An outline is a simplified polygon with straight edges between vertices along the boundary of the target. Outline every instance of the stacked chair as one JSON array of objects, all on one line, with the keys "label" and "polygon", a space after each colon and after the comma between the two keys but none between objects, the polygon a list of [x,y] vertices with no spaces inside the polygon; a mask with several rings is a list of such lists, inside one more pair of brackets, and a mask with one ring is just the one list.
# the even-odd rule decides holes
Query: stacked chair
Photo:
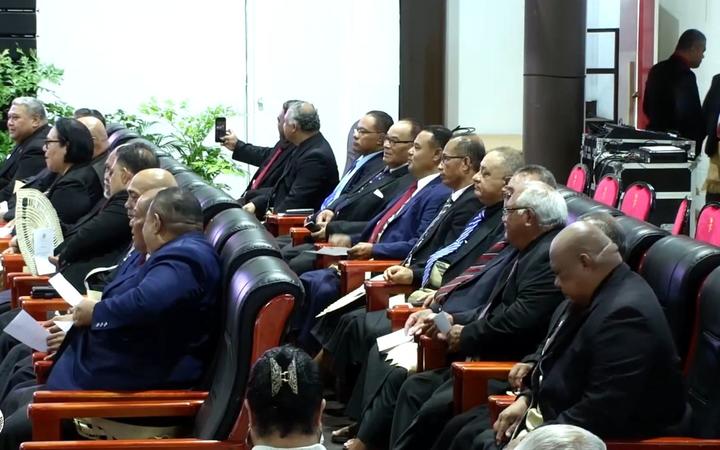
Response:
[{"label": "stacked chair", "polygon": [[[34,431],[33,442],[23,444],[23,448],[95,448],[99,446],[140,448],[244,448],[248,427],[247,411],[243,409],[245,388],[253,362],[265,351],[282,343],[293,308],[304,301],[303,287],[298,278],[281,258],[280,252],[274,240],[263,225],[224,192],[208,184],[189,169],[164,152],[157,150],[162,167],[174,174],[179,186],[188,190],[198,199],[203,211],[206,236],[220,255],[223,276],[220,296],[222,316],[218,324],[219,335],[217,351],[200,390],[125,392],[83,391],[37,391],[29,411]],[[191,436],[183,439],[155,440],[62,442],[60,432],[60,420],[78,417],[158,417],[194,418],[194,428]],[[8,265],[22,269],[22,259],[11,255],[3,260],[10,286],[21,279],[14,291],[15,307],[21,307],[41,321],[49,310],[66,310],[70,307],[61,299],[32,299],[28,297],[31,284],[47,284],[47,277],[7,274]],[[52,363],[42,360],[43,354],[35,353],[37,382],[43,382]],[[114,142],[141,139],[128,130],[117,126],[111,136]]]}]

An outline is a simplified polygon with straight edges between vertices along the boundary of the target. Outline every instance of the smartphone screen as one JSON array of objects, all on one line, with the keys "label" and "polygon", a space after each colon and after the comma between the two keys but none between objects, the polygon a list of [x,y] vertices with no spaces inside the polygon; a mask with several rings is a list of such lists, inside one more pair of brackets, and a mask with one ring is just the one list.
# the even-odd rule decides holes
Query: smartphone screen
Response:
[{"label": "smartphone screen", "polygon": [[226,122],[226,118],[222,117],[217,117],[219,118],[215,118],[215,142],[222,142],[223,138],[227,135]]}]

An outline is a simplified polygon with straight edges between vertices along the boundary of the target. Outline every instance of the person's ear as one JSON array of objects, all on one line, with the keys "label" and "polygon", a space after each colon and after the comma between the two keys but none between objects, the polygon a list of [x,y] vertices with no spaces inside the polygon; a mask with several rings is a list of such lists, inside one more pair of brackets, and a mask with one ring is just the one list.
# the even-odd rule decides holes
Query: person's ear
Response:
[{"label": "person's ear", "polygon": [[435,164],[435,166],[439,166],[440,163],[442,158],[442,154],[443,148],[439,147],[438,148],[437,147],[433,156],[433,161]]},{"label": "person's ear", "polygon": [[254,421],[254,416],[250,408],[249,403],[247,399],[245,399],[243,403],[243,405],[248,415],[248,419],[249,427],[253,429]]},{"label": "person's ear", "polygon": [[592,264],[593,260],[587,253],[581,253],[579,257],[579,259],[580,263],[583,268],[587,268]]},{"label": "person's ear", "polygon": [[152,222],[152,230],[154,234],[159,234],[161,230],[162,226],[162,221],[160,217],[157,213],[153,213]]},{"label": "person's ear", "polygon": [[316,426],[320,429],[322,429],[322,417],[324,410],[326,406],[326,400],[323,398],[320,403],[318,411],[316,413],[314,420]]},{"label": "person's ear", "polygon": [[124,185],[127,185],[133,177],[133,173],[132,175],[127,168],[123,167],[122,166],[121,180]]}]

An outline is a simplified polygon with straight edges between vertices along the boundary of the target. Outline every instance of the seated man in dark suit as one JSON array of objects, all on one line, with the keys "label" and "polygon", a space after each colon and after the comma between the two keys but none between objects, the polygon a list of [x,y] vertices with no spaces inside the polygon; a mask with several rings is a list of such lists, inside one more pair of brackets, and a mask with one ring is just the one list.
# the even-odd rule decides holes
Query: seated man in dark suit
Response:
[{"label": "seated man in dark suit", "polygon": [[46,112],[43,104],[36,99],[29,97],[21,97],[14,99],[9,110],[7,124],[10,137],[16,144],[0,167],[0,202],[9,201],[13,194],[16,181],[21,181],[35,175],[45,168],[45,158],[43,150],[45,139],[50,130],[47,121]]},{"label": "seated man in dark suit", "polygon": [[[450,131],[443,127],[425,129],[415,137],[414,148],[411,152],[410,171],[416,180],[409,188],[369,222],[361,234],[353,236],[343,235],[331,235],[330,244],[348,247],[355,243],[348,251],[348,256],[353,259],[367,259],[371,257],[388,258],[404,258],[424,231],[438,214],[451,192],[440,180],[438,170],[442,148],[435,140],[431,131],[436,130],[438,134],[449,137]],[[340,292],[340,277],[335,267],[306,272],[300,276],[306,291],[305,303],[302,308],[297,310],[296,319],[301,321],[302,325],[298,342],[308,350],[317,351],[317,344],[309,333],[316,321],[315,316],[333,300],[337,298]]]},{"label": "seated man in dark suit", "polygon": [[[461,234],[467,223],[483,206],[474,193],[472,178],[479,169],[480,164],[485,155],[485,151],[481,141],[476,140],[469,136],[458,136],[445,142],[439,167],[441,181],[452,190],[450,197],[435,218],[420,236],[405,258],[404,266],[409,267],[419,261],[424,261],[434,252],[452,243]],[[312,330],[312,335],[323,346],[316,359],[325,367],[331,370],[335,376],[342,378],[366,359],[369,348],[362,344],[388,332],[391,326],[384,310],[366,314],[364,303],[360,300],[361,308],[348,312],[347,308],[322,316]],[[442,143],[443,137],[434,133],[438,145]]]},{"label": "seated man in dark suit", "polygon": [[[149,257],[134,275],[136,285],[103,298],[100,302],[85,300],[72,309],[74,325],[63,342],[47,384],[47,389],[100,389],[117,390],[188,389],[197,385],[207,366],[214,344],[218,308],[217,289],[220,279],[219,257],[202,234],[203,220],[200,205],[191,194],[178,188],[167,188],[157,194],[145,217],[142,233]],[[29,437],[25,404],[18,407],[6,421],[7,428],[0,435],[0,446],[6,449],[9,442],[21,442]],[[193,324],[189,328],[179,324]]]},{"label": "seated man in dark suit", "polygon": [[97,267],[114,265],[122,254],[126,253],[130,238],[130,230],[125,204],[128,198],[127,187],[135,175],[142,170],[159,167],[159,163],[151,149],[139,142],[122,145],[106,159],[111,164],[104,176],[105,197],[91,211],[80,219],[65,235],[65,241],[56,249],[57,263],[60,271],[77,290],[84,294],[85,288],[83,281],[88,272]]},{"label": "seated man in dark suit", "polygon": [[[414,180],[408,171],[409,151],[421,128],[417,122],[410,120],[401,120],[391,126],[386,135],[382,157],[383,166],[377,171],[354,185],[351,190],[346,190],[329,202],[326,208],[314,215],[313,220],[317,227],[311,236],[311,240],[323,240],[334,234],[354,234],[362,232],[370,219],[378,214],[391,204],[396,196],[405,191]],[[298,246],[285,245],[282,249],[284,258],[296,273],[301,274],[314,268],[314,256],[303,252],[313,248],[313,244],[303,244]],[[277,241],[282,244],[283,239]]]},{"label": "seated man in dark suit", "polygon": [[411,267],[399,266],[392,266],[385,271],[385,279],[395,284],[410,285],[423,289],[435,290],[446,281],[453,279],[476,261],[493,243],[497,242],[504,231],[501,221],[503,194],[503,189],[513,174],[525,164],[521,151],[507,147],[501,147],[489,151],[482,160],[479,171],[473,177],[475,195],[484,206],[470,219],[457,239],[432,254],[425,260],[418,259]]},{"label": "seated man in dark suit", "polygon": [[[414,334],[424,333],[434,338],[448,341],[448,351],[453,359],[467,356],[507,359],[523,353],[525,348],[532,348],[544,335],[552,311],[562,298],[558,289],[553,286],[553,277],[548,261],[548,247],[567,217],[567,210],[562,196],[546,184],[528,179],[536,174],[519,172],[510,180],[508,187],[517,191],[505,201],[509,213],[517,198],[534,211],[531,216],[527,213],[509,219],[505,215],[507,247],[496,244],[463,273],[438,291],[434,313],[417,313],[407,321],[406,329]],[[386,445],[392,428],[393,438],[397,430],[406,431],[399,441],[392,439],[393,446],[407,448],[424,439],[429,443],[434,436],[426,428],[448,419],[452,409],[452,383],[448,367],[408,377],[408,367],[388,364],[374,345],[367,359],[363,390],[363,410],[357,442],[353,440],[351,448],[363,448],[361,444]],[[444,314],[452,326],[448,335],[438,335],[432,317],[436,314]],[[395,349],[395,353],[404,352],[413,357],[417,353],[412,344],[405,349]],[[470,348],[457,346],[460,334],[471,343]],[[515,339],[514,334],[522,335],[523,339]]]},{"label": "seated man in dark suit", "polygon": [[664,313],[653,291],[644,280],[624,263],[616,245],[595,226],[587,222],[577,222],[559,234],[552,243],[550,253],[557,284],[568,299],[557,308],[545,342],[514,371],[515,379],[522,379],[524,389],[513,404],[502,412],[492,429],[485,407],[479,407],[453,419],[452,425],[466,423],[454,439],[451,449],[492,449],[511,439],[521,438],[527,432],[546,424],[567,424],[582,427],[602,438],[645,438],[663,434],[683,421],[686,407],[680,362]]},{"label": "seated man in dark suit", "polygon": [[[288,100],[283,103],[282,108],[277,118],[277,125],[279,140],[273,147],[263,147],[241,141],[230,129],[222,141],[222,145],[232,151],[232,159],[258,167],[240,199],[244,204],[244,209],[252,213],[261,212],[258,216],[262,218],[265,214],[257,208],[257,203],[267,204],[267,197],[279,179],[289,158],[294,145],[285,138],[283,128],[284,118],[290,105],[299,100]],[[257,196],[258,200],[254,201]]]},{"label": "seated man in dark suit", "polygon": [[[289,209],[300,208],[318,209],[324,199],[338,182],[338,170],[333,151],[320,131],[320,121],[316,108],[310,103],[297,101],[289,104],[282,123],[282,136],[294,146],[282,152],[279,148],[270,158],[280,158],[280,154],[287,153],[286,159],[278,178],[267,193],[255,196],[243,208],[262,219],[270,208],[276,212],[284,212]],[[258,177],[264,177],[262,170]],[[269,170],[271,166],[265,166]]]}]

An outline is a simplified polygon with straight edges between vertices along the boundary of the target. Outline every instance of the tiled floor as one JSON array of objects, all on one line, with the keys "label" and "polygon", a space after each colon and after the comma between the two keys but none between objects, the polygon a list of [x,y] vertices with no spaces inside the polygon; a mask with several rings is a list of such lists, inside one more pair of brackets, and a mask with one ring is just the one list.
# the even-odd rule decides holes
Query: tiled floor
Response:
[{"label": "tiled floor", "polygon": [[335,401],[332,395],[326,395],[326,409],[323,415],[323,432],[325,440],[324,443],[325,447],[329,450],[340,450],[343,448],[342,444],[336,444],[331,442],[331,432],[347,425],[352,421],[343,415],[343,405]]}]

